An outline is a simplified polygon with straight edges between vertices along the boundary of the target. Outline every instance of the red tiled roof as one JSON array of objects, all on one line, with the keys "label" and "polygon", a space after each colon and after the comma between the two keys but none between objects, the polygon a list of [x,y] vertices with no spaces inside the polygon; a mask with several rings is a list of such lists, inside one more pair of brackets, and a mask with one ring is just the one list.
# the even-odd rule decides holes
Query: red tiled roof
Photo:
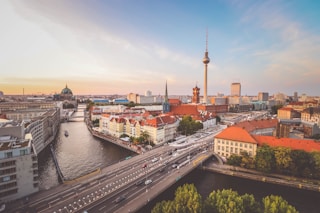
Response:
[{"label": "red tiled roof", "polygon": [[287,107],[283,107],[277,110],[288,111],[293,111],[293,108]]},{"label": "red tiled roof", "polygon": [[197,105],[183,104],[184,105],[174,106],[170,106],[171,113],[172,113],[176,115],[198,115],[200,114],[198,110],[197,109]]},{"label": "red tiled roof", "polygon": [[157,127],[160,126],[164,126],[166,124],[171,124],[175,122],[176,120],[176,118],[172,116],[164,115],[166,116],[159,116],[155,118],[149,119],[148,118],[145,122],[146,125]]},{"label": "red tiled roof", "polygon": [[244,142],[257,144],[256,140],[244,129],[240,127],[233,126],[227,128],[217,135],[214,137],[217,138],[231,140],[235,141],[239,141]]},{"label": "red tiled roof", "polygon": [[295,150],[303,150],[309,152],[316,151],[320,151],[320,143],[312,140],[299,139],[289,138],[278,138],[271,136],[265,136],[256,135],[252,136],[254,137],[260,146],[264,144],[266,144],[272,147],[279,147],[277,146],[284,147],[288,147]]},{"label": "red tiled roof", "polygon": [[181,104],[181,100],[177,99],[168,99],[169,104],[172,105],[170,104],[179,105]]},{"label": "red tiled roof", "polygon": [[257,129],[275,128],[277,128],[276,127],[278,123],[278,119],[266,119],[262,120],[258,120],[246,121],[238,123],[235,125],[233,125],[239,127],[243,128],[249,132],[251,132]]}]

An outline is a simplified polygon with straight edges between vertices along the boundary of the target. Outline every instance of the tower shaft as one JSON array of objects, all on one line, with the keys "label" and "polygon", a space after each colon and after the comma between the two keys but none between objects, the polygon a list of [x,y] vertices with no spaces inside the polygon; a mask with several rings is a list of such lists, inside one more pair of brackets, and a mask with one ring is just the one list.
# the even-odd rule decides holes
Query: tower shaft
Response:
[{"label": "tower shaft", "polygon": [[206,33],[206,50],[205,55],[203,59],[203,62],[205,66],[204,67],[204,92],[203,103],[207,104],[207,98],[208,100],[207,95],[207,66],[210,61],[210,58],[208,56],[208,33]]}]

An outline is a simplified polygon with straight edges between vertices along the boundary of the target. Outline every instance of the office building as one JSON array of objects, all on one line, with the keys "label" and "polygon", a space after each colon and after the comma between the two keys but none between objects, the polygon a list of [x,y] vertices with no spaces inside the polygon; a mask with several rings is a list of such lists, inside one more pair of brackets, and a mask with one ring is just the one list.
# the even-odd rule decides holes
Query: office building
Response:
[{"label": "office building", "polygon": [[231,86],[231,96],[236,96],[240,97],[241,95],[241,84],[239,83],[232,83]]}]

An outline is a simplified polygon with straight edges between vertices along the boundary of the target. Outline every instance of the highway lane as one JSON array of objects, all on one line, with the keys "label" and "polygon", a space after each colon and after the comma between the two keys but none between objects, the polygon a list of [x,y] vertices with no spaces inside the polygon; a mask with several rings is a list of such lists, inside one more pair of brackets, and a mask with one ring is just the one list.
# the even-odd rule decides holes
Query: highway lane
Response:
[{"label": "highway lane", "polygon": [[[52,190],[48,190],[44,196],[35,200],[31,200],[24,206],[17,208],[15,212],[25,212],[25,207],[27,206],[35,212],[81,212],[86,209],[94,208],[94,210],[101,209],[101,212],[106,212],[106,204],[111,205],[116,209],[118,205],[113,203],[116,198],[120,195],[126,193],[126,199],[121,202],[122,204],[129,201],[136,194],[143,193],[138,189],[145,188],[134,186],[138,180],[152,178],[154,182],[148,187],[152,187],[160,179],[164,179],[166,175],[170,175],[172,168],[172,164],[177,163],[179,164],[184,161],[188,155],[193,155],[200,150],[207,149],[211,146],[213,139],[212,134],[202,133],[202,136],[193,136],[186,139],[187,143],[180,146],[164,145],[142,154],[102,169],[100,174],[86,180],[79,180],[69,184],[64,184],[61,190],[57,191]],[[159,172],[159,169],[164,167],[166,162],[166,170],[163,172]],[[159,159],[155,162],[151,161],[156,158]],[[147,163],[147,168],[142,167]]]}]

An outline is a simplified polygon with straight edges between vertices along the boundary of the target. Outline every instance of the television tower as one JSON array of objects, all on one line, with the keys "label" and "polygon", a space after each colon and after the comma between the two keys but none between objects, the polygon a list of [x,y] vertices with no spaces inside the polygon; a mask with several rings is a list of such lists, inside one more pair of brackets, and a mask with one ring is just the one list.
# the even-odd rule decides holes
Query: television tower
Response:
[{"label": "television tower", "polygon": [[203,59],[203,62],[205,66],[204,67],[204,94],[203,101],[206,105],[207,103],[207,98],[208,100],[207,95],[207,66],[210,61],[209,57],[208,56],[208,30],[206,33],[206,50],[205,55]]}]

